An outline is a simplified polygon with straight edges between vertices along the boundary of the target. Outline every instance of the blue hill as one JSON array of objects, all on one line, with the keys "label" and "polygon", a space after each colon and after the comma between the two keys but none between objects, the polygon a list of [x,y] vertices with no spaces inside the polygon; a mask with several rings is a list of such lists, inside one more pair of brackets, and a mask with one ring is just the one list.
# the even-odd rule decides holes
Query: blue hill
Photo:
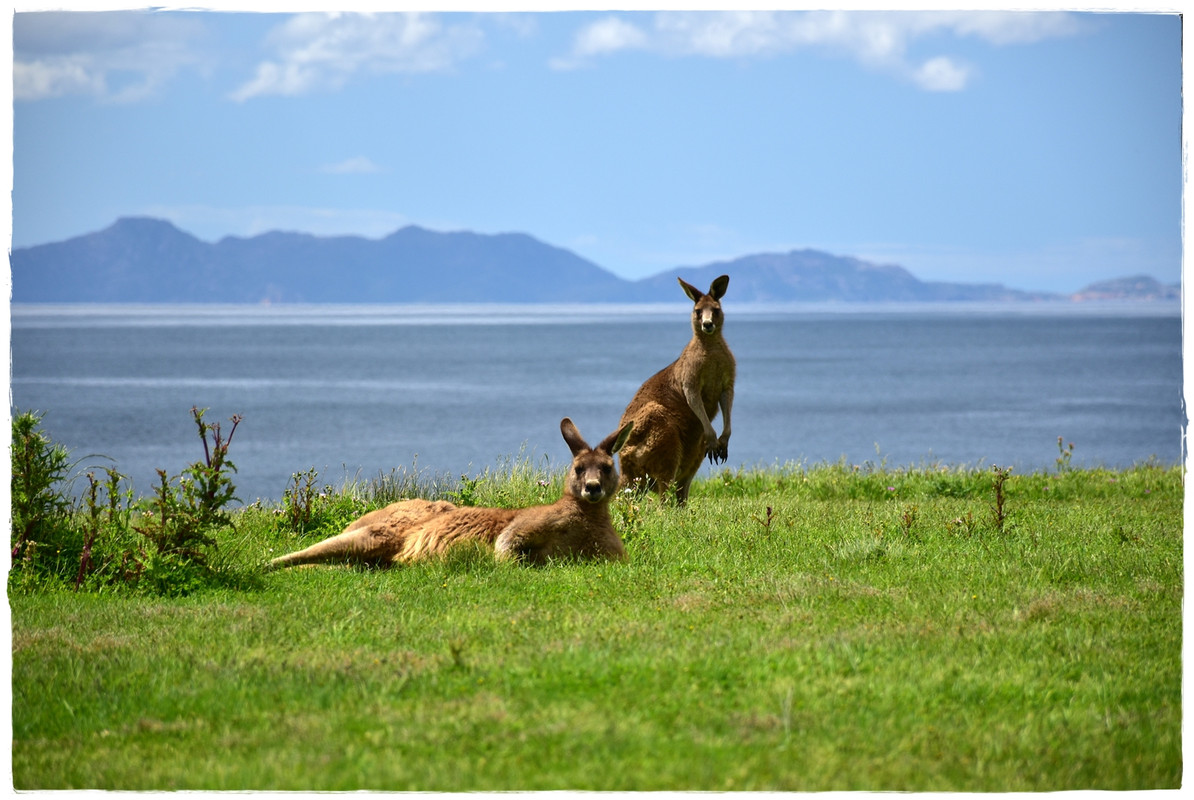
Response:
[{"label": "blue hill", "polygon": [[[14,303],[213,303],[341,303],[486,302],[499,303],[684,301],[675,279],[679,276],[703,289],[719,274],[732,274],[732,298],[739,302],[848,302],[1033,301],[1123,296],[1145,297],[1142,278],[1096,285],[1098,292],[1070,296],[1019,291],[995,284],[924,282],[900,266],[881,265],[813,250],[750,255],[733,260],[670,270],[639,281],[628,281],[571,252],[520,233],[436,232],[412,225],[377,240],[354,236],[321,237],[299,233],[272,232],[250,237],[227,237],[215,243],[204,242],[161,219],[134,217],[120,219],[106,229],[59,242],[14,249],[11,254]],[[1151,282],[1148,297],[1174,297],[1178,289]]]}]

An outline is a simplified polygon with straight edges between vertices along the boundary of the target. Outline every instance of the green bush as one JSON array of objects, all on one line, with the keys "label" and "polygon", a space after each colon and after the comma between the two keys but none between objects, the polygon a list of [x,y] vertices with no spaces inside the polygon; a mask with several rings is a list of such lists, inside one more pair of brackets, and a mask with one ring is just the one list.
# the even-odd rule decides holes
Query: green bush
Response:
[{"label": "green bush", "polygon": [[218,533],[234,527],[226,507],[237,499],[230,475],[236,468],[226,455],[240,418],[233,415],[231,430],[225,439],[219,423],[205,423],[203,410],[191,408],[204,448],[204,459],[193,463],[172,480],[164,470],[158,470],[159,482],[152,498],[136,503],[121,474],[108,467],[106,480],[98,483],[93,472],[86,473],[88,486],[78,506],[69,495],[70,452],[40,430],[41,416],[32,412],[18,413],[13,420],[12,472],[13,524],[11,535],[13,566],[10,576],[10,591],[25,591],[61,589],[120,590],[159,595],[183,596],[204,585],[224,585],[244,571],[236,560],[214,559]]},{"label": "green bush", "polygon": [[60,488],[72,467],[69,450],[53,442],[40,428],[43,415],[32,411],[18,412],[12,420],[11,465],[12,469],[11,486],[12,522],[11,545],[14,562],[23,555],[31,542],[41,545],[56,546],[66,534],[69,503]]},{"label": "green bush", "polygon": [[312,468],[302,472],[292,474],[291,482],[283,492],[281,507],[275,511],[280,527],[294,534],[321,533],[327,535],[338,532],[351,521],[366,511],[366,501],[356,496],[350,486],[339,492],[326,484],[321,488],[317,485],[318,473]]},{"label": "green bush", "polygon": [[10,586],[21,587],[44,583],[64,583],[82,548],[81,532],[72,524],[71,504],[64,492],[73,465],[67,448],[53,442],[40,427],[44,414],[31,411],[15,412],[11,426],[11,521],[10,542],[12,563]]}]

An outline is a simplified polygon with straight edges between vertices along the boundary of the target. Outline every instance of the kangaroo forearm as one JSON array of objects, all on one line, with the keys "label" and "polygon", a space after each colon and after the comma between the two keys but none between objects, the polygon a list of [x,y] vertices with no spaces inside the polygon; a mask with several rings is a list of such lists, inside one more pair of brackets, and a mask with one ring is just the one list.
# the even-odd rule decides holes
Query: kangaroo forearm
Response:
[{"label": "kangaroo forearm", "polygon": [[705,410],[703,401],[699,394],[693,392],[685,391],[685,398],[689,407],[696,416],[702,427],[707,437],[715,437],[716,433],[709,417]]}]

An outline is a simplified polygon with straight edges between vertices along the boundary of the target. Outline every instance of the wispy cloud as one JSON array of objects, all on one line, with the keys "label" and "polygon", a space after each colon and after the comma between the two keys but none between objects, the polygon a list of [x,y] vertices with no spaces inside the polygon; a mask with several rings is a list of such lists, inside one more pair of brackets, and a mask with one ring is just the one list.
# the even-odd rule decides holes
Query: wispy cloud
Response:
[{"label": "wispy cloud", "polygon": [[556,67],[567,68],[577,63],[591,58],[629,49],[641,49],[649,46],[650,40],[649,35],[632,24],[613,15],[584,27],[577,35],[569,58],[555,62]]},{"label": "wispy cloud", "polygon": [[959,91],[965,88],[970,76],[970,69],[964,65],[959,64],[947,57],[936,57],[924,62],[911,73],[912,80],[923,89],[930,91]]},{"label": "wispy cloud", "polygon": [[382,168],[366,156],[358,156],[334,163],[323,165],[317,171],[326,174],[340,175],[359,174],[372,174],[382,172]]},{"label": "wispy cloud", "polygon": [[929,91],[957,91],[965,88],[973,72],[969,65],[945,53],[923,58],[913,57],[909,51],[918,41],[933,36],[974,37],[999,46],[1029,43],[1080,32],[1083,26],[1076,16],[1062,12],[1029,13],[1017,12],[855,12],[829,11],[791,12],[765,11],[757,12],[659,12],[640,25],[613,14],[582,28],[576,35],[568,55],[552,60],[551,67],[566,70],[591,64],[597,58],[628,50],[645,50],[672,57],[698,57],[736,59],[768,57],[801,50],[817,50],[848,56],[866,67],[897,76]]},{"label": "wispy cloud", "polygon": [[435,72],[448,70],[479,51],[484,38],[480,28],[471,22],[445,24],[438,18],[422,14],[309,14],[294,15],[273,29],[267,36],[266,46],[275,56],[258,64],[254,77],[229,94],[233,100],[242,101],[265,95],[298,95],[341,88],[351,78],[378,74]]},{"label": "wispy cloud", "polygon": [[[946,51],[951,37],[978,39],[1000,47],[1077,34],[1090,22],[1079,15],[1062,12],[760,12],[667,12],[605,15],[580,29],[562,55],[549,63],[553,69],[574,69],[632,50],[674,57],[745,59],[776,56],[804,49],[839,55],[933,91],[957,91],[968,86],[974,68]],[[216,38],[221,24],[198,13],[135,11],[97,12],[19,12],[13,19],[13,99],[21,101],[86,94],[106,102],[133,102],[157,95],[183,70],[214,71],[229,66]],[[523,14],[303,13],[282,17],[261,42],[264,55],[226,96],[238,102],[269,95],[296,96],[339,89],[353,80],[379,75],[448,72],[480,54],[486,45],[486,29],[514,30],[523,38],[540,33],[536,15]],[[913,55],[932,46],[937,52]]]},{"label": "wispy cloud", "polygon": [[15,14],[13,21],[13,100],[34,100],[71,95],[90,95],[107,102],[134,102],[152,96],[183,68],[203,68],[204,58],[196,45],[209,35],[200,17],[136,12],[44,12]]}]

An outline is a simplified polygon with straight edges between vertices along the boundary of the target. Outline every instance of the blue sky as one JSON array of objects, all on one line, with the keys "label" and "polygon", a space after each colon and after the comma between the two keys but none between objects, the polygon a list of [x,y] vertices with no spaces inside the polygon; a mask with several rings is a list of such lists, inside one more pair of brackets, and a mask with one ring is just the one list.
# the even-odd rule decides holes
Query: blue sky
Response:
[{"label": "blue sky", "polygon": [[277,230],[380,237],[410,223],[438,230],[519,231],[568,249],[628,279],[747,254],[809,247],[906,267],[923,280],[994,281],[1025,289],[1071,291],[1099,279],[1145,272],[1170,283],[1181,269],[1181,23],[1176,14],[1049,12],[627,12],[346,14],[184,12],[24,13],[13,19],[13,247],[41,244],[101,229],[123,215],[156,215],[205,240]]}]

